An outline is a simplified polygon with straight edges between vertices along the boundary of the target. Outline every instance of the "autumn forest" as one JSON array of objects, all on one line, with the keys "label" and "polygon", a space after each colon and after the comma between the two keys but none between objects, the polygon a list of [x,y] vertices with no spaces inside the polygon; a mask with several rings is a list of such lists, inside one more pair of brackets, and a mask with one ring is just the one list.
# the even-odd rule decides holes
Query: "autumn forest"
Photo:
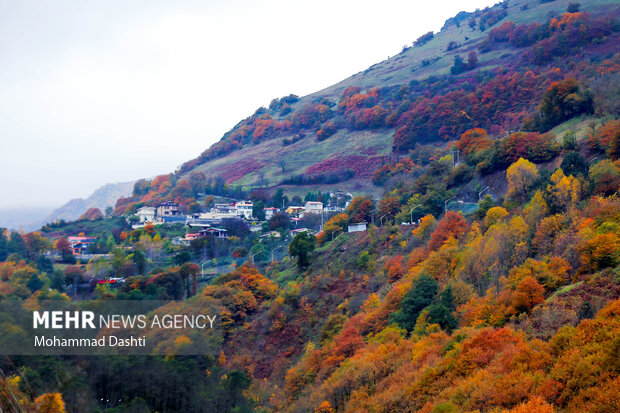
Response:
[{"label": "autumn forest", "polygon": [[[396,75],[386,81],[378,65],[320,94],[279,97],[233,127],[222,139],[172,173],[137,181],[130,197],[119,198],[113,211],[88,210],[79,221],[49,223],[34,233],[3,230],[0,234],[0,300],[23,300],[26,309],[43,300],[170,300],[196,310],[206,302],[218,309],[223,335],[222,353],[210,356],[0,356],[0,412],[315,412],[429,412],[620,412],[620,8],[614,1],[505,0],[492,7],[451,17],[440,33],[429,32],[404,47],[396,63],[417,54],[425,56],[416,67],[405,67],[406,81]],[[138,225],[136,214],[142,209],[174,202],[186,216],[205,214],[230,201],[251,200],[252,220],[222,219],[219,226],[228,236],[191,239],[184,224]],[[68,240],[77,234],[96,237],[91,250],[104,258],[79,259]],[[295,207],[309,203],[321,203],[321,214],[299,214]],[[20,334],[12,319],[0,318],[3,334]],[[307,163],[293,164],[294,151],[302,151]],[[281,161],[261,157],[266,151],[277,155]]]}]

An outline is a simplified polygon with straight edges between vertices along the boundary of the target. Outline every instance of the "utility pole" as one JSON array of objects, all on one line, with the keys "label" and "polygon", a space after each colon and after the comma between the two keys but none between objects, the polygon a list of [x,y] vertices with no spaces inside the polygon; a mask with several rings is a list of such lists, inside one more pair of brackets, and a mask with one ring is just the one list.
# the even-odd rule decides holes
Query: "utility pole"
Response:
[{"label": "utility pole", "polygon": [[274,262],[275,260],[274,254],[276,250],[280,249],[281,248],[283,247],[281,246],[279,246],[277,247],[273,249],[272,248],[271,257],[271,262]]},{"label": "utility pole", "polygon": [[481,197],[482,193],[489,189],[489,186],[485,187],[482,191],[480,191],[478,195],[479,195],[479,202],[481,201]]},{"label": "utility pole", "polygon": [[412,207],[410,211],[410,224],[413,225],[412,213],[414,209],[415,209],[421,205],[417,205],[413,207]]},{"label": "utility pole", "polygon": [[382,226],[382,219],[388,215],[390,215],[388,214],[390,213],[386,214],[380,217],[380,226]]},{"label": "utility pole", "polygon": [[201,278],[205,279],[204,278],[205,276],[204,273],[204,265],[208,263],[208,261],[203,261],[205,262],[201,263]]}]

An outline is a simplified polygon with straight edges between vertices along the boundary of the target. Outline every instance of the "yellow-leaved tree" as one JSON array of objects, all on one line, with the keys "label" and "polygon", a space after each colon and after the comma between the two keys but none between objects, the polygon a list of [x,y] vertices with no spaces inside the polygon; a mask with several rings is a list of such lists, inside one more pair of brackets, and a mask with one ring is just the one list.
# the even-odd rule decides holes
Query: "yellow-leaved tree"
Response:
[{"label": "yellow-leaved tree", "polygon": [[66,413],[65,404],[60,393],[46,393],[36,398],[35,402],[36,412],[41,413]]},{"label": "yellow-leaved tree", "polygon": [[516,162],[511,165],[507,170],[507,179],[508,183],[507,200],[515,201],[520,203],[525,201],[528,199],[529,189],[538,176],[538,169],[535,164],[523,158],[519,158]]},{"label": "yellow-leaved tree", "polygon": [[550,179],[551,183],[547,187],[547,191],[554,207],[558,210],[565,210],[580,200],[581,186],[577,178],[571,175],[570,176],[566,176],[561,168],[558,168],[553,174]]}]

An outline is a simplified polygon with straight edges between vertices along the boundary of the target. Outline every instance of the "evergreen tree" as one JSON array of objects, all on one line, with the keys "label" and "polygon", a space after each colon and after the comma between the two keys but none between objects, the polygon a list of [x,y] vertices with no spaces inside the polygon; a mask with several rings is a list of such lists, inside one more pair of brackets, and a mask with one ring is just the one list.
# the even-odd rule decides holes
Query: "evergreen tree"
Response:
[{"label": "evergreen tree", "polygon": [[12,231],[10,236],[10,240],[8,242],[8,252],[17,254],[21,257],[26,258],[27,250],[25,242],[22,236],[18,232]]},{"label": "evergreen tree", "polygon": [[419,277],[413,284],[412,288],[406,293],[401,303],[400,309],[390,315],[390,322],[395,323],[409,332],[413,331],[419,314],[428,306],[432,303],[435,296],[437,294],[438,284],[436,280],[429,276],[424,274]]},{"label": "evergreen tree", "polygon": [[586,162],[577,151],[571,151],[565,155],[560,167],[568,177],[570,175],[576,176],[580,175],[584,176],[588,170],[588,165]]},{"label": "evergreen tree", "polygon": [[36,266],[38,270],[42,273],[44,273],[50,275],[54,272],[53,264],[51,260],[45,256],[44,255],[40,255],[37,260],[36,262]]},{"label": "evergreen tree", "polygon": [[297,256],[299,269],[306,268],[309,263],[309,256],[312,251],[314,251],[316,240],[315,236],[307,232],[301,232],[295,236],[293,240],[289,246],[289,253],[293,256]]},{"label": "evergreen tree", "polygon": [[449,285],[442,293],[439,301],[433,304],[428,307],[429,321],[440,325],[444,329],[450,332],[458,326],[457,322],[452,314],[455,309],[454,299],[452,293],[452,289]]},{"label": "evergreen tree", "polygon": [[4,228],[0,228],[0,261],[5,261],[8,256],[9,252],[8,251],[8,241],[5,234],[6,233],[6,229]]},{"label": "evergreen tree", "polygon": [[44,283],[40,280],[37,274],[33,274],[30,278],[26,284],[26,285],[30,290],[33,293],[39,290],[43,287]]},{"label": "evergreen tree", "polygon": [[265,219],[265,213],[264,209],[265,205],[264,205],[263,201],[259,200],[253,203],[252,216],[260,221],[264,221]]}]

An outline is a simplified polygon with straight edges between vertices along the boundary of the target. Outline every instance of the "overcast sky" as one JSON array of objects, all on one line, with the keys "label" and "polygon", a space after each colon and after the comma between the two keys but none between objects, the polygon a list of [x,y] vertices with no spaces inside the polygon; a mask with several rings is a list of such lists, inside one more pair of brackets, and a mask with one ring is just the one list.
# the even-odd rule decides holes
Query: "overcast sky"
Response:
[{"label": "overcast sky", "polygon": [[0,0],[0,170],[0,209],[13,207],[58,206],[72,198],[88,196],[94,189],[108,182],[126,181],[171,172],[183,162],[195,157],[239,121],[275,98],[292,93],[302,96],[320,90],[399,52],[407,44],[429,30],[439,31],[444,21],[461,10],[473,11],[496,2],[480,0],[464,1],[330,0],[296,1],[286,0],[166,1]]}]

